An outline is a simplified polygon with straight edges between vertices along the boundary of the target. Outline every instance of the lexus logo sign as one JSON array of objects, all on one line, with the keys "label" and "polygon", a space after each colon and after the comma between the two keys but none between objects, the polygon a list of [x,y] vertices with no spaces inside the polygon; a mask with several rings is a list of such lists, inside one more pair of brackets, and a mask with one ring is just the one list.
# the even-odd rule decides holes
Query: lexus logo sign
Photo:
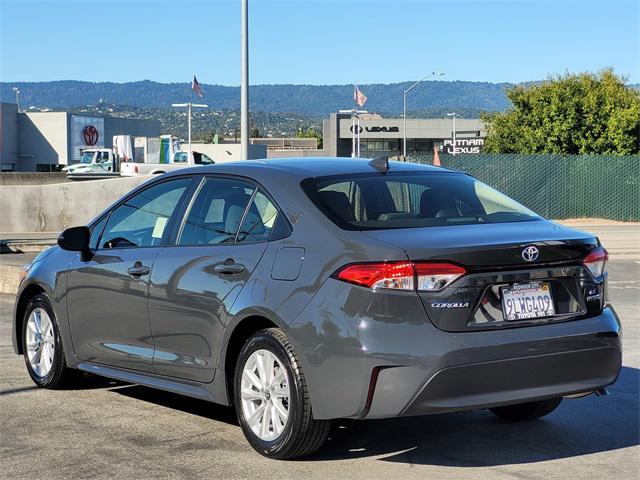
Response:
[{"label": "lexus logo sign", "polygon": [[97,128],[93,125],[86,125],[82,130],[82,135],[84,143],[88,146],[92,146],[96,145],[99,139],[99,134]]},{"label": "lexus logo sign", "polygon": [[[368,126],[364,128],[364,131],[371,133],[399,133],[399,127],[395,126]],[[360,125],[358,133],[362,133],[363,129]],[[350,130],[353,134],[354,130],[353,125],[350,128]]]}]

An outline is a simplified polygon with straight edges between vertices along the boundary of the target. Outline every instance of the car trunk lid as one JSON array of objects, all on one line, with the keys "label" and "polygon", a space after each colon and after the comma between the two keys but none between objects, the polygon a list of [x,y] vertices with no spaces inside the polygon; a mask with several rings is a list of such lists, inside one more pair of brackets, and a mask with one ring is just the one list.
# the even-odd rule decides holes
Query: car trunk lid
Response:
[{"label": "car trunk lid", "polygon": [[[467,331],[514,327],[571,320],[595,314],[601,311],[604,294],[604,282],[596,283],[581,262],[587,253],[600,245],[598,239],[589,234],[564,227],[549,221],[538,220],[497,224],[465,225],[404,229],[367,231],[365,234],[384,242],[404,249],[411,261],[426,261],[449,262],[463,266],[468,271],[466,275],[439,291],[419,292],[429,319],[439,328],[450,331]],[[502,300],[504,289],[516,285],[549,288],[554,306],[554,316],[508,321],[503,309]],[[538,251],[537,257],[525,255],[525,249],[532,246]]]}]

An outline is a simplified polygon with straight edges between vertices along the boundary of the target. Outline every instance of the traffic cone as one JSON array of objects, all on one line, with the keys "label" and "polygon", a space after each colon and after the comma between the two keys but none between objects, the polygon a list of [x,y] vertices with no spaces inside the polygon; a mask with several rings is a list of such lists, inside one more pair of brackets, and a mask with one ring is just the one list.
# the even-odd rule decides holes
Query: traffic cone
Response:
[{"label": "traffic cone", "polygon": [[439,157],[439,153],[437,147],[434,146],[434,152],[433,165],[436,166],[441,166],[441,162]]}]

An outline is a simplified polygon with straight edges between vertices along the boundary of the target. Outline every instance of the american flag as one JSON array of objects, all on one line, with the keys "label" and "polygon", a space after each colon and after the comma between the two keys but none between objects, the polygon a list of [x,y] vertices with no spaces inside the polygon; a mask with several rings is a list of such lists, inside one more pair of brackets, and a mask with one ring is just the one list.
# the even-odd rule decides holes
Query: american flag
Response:
[{"label": "american flag", "polygon": [[366,102],[368,98],[358,87],[357,85],[354,85],[354,101],[359,107],[363,107]]},{"label": "american flag", "polygon": [[192,85],[192,90],[201,98],[203,98],[203,93],[200,85],[197,80],[195,75],[193,76]]}]

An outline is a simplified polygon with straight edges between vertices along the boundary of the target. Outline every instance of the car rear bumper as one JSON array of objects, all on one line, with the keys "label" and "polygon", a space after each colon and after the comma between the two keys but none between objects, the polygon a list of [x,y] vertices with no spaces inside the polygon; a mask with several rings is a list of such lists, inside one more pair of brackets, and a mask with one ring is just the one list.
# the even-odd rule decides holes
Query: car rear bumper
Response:
[{"label": "car rear bumper", "polygon": [[[602,314],[587,320],[593,329],[592,333],[578,333],[581,320],[564,325],[576,327],[576,335],[564,334],[559,337],[546,337],[507,344],[488,344],[493,360],[484,353],[482,361],[472,361],[479,351],[455,352],[456,361],[439,360],[447,365],[429,374],[416,391],[413,386],[405,385],[405,389],[398,388],[397,381],[391,377],[398,374],[399,370],[392,368],[382,370],[378,376],[371,406],[365,417],[370,418],[419,415],[478,409],[544,399],[573,394],[590,392],[615,382],[621,367],[620,325],[614,310],[607,306]],[[405,400],[390,402],[386,397],[391,390],[395,390],[395,395],[405,396],[406,404],[400,411],[396,407]],[[529,329],[532,336],[538,333],[534,327]]]},{"label": "car rear bumper", "polygon": [[384,418],[477,409],[592,391],[615,382],[621,367],[620,323],[614,309],[607,305],[599,316],[559,323],[481,332],[446,332],[436,328],[427,319],[417,296],[390,294],[378,295],[356,287],[347,290],[335,288],[331,303],[315,298],[288,331],[299,355],[311,397],[315,418]]},{"label": "car rear bumper", "polygon": [[620,369],[620,348],[613,346],[600,348],[570,351],[552,354],[449,367],[436,372],[426,383],[410,403],[400,414],[410,416],[470,409],[469,410],[550,398],[571,394],[590,392],[614,382]]}]

